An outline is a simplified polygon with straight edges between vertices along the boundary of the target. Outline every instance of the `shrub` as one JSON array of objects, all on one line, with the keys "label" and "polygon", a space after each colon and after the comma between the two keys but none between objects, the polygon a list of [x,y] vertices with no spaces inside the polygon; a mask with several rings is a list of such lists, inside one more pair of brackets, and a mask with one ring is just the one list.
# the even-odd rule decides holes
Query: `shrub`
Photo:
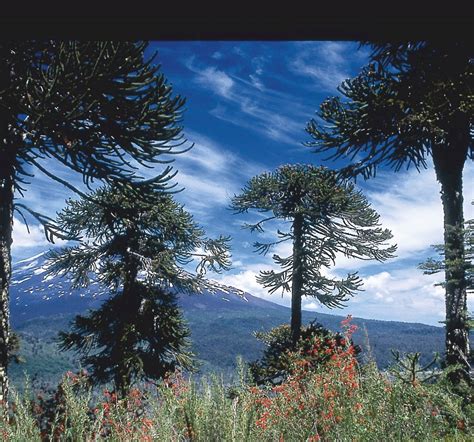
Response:
[{"label": "shrub", "polygon": [[[342,334],[331,332],[318,323],[313,322],[306,326],[301,327],[301,335],[295,349],[293,346],[290,326],[285,324],[274,328],[267,332],[258,332],[254,335],[267,346],[264,352],[262,359],[253,362],[249,364],[252,376],[257,385],[268,383],[275,385],[280,384],[291,373],[292,359],[296,354],[300,354],[308,364],[308,368],[315,368],[326,364],[329,360],[335,349],[342,349],[346,347],[348,343],[346,339]],[[356,355],[360,352],[359,346],[353,346]]]}]

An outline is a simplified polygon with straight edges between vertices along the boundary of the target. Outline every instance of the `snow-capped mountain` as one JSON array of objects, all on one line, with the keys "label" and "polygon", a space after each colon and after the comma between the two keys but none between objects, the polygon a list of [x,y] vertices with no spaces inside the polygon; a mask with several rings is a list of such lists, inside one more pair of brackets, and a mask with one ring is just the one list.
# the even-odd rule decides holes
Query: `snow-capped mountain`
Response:
[{"label": "snow-capped mountain", "polygon": [[48,316],[53,313],[69,313],[79,311],[83,311],[88,308],[92,308],[100,303],[106,293],[103,287],[95,282],[85,289],[73,289],[67,277],[54,277],[46,273],[46,253],[41,253],[30,258],[19,261],[13,264],[10,291],[10,300],[11,316],[13,325],[33,317]]},{"label": "snow-capped mountain", "polygon": [[[10,303],[13,326],[31,318],[60,313],[78,313],[83,312],[90,308],[95,308],[108,297],[107,289],[94,281],[87,287],[78,289],[72,288],[71,283],[67,276],[56,276],[48,275],[46,265],[46,253],[41,253],[30,258],[14,263],[10,291]],[[258,298],[233,287],[221,286],[221,289],[201,294],[181,295],[179,301],[180,305],[185,309],[196,309],[200,310],[220,308],[229,309],[244,307],[257,307],[274,310],[289,312],[287,308]]]}]

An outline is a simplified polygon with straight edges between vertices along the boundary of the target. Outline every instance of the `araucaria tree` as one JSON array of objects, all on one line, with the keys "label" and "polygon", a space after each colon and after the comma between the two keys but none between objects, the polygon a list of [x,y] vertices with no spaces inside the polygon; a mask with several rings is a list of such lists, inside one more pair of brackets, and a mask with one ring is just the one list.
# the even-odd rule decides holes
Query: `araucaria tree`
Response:
[{"label": "araucaria tree", "polygon": [[330,307],[339,307],[362,286],[362,282],[356,273],[349,273],[345,279],[335,279],[324,274],[324,270],[334,265],[337,253],[347,257],[383,261],[393,256],[397,246],[386,244],[392,237],[391,231],[380,227],[378,215],[361,192],[356,190],[353,184],[338,178],[335,172],[327,168],[302,165],[284,165],[272,173],[264,173],[251,179],[240,194],[232,199],[232,209],[237,213],[247,212],[252,209],[268,214],[256,223],[246,225],[253,231],[262,232],[264,224],[277,220],[289,223],[287,231],[277,230],[278,239],[268,243],[255,243],[256,250],[265,255],[273,246],[288,241],[292,242],[292,250],[289,256],[284,257],[274,254],[272,259],[283,269],[279,272],[273,271],[261,271],[257,280],[272,293],[280,289],[284,292],[291,292],[291,332],[294,346],[299,339],[301,330],[301,308],[303,295],[315,297],[324,305]]},{"label": "araucaria tree", "polygon": [[[11,250],[14,209],[36,217],[45,225],[49,238],[60,232],[52,226],[49,219],[30,210],[21,203],[22,191],[26,190],[25,181],[38,170],[64,185],[73,187],[56,173],[59,165],[70,169],[81,175],[86,185],[96,178],[127,185],[140,180],[135,174],[137,162],[146,165],[153,165],[160,161],[160,154],[175,151],[175,147],[181,143],[181,111],[184,101],[181,97],[172,95],[172,91],[152,59],[145,60],[144,55],[147,45],[143,43],[113,42],[91,42],[21,41],[23,42],[0,42],[0,401],[6,402],[8,387],[9,288],[11,273]],[[171,169],[167,168],[159,172],[156,178],[142,183],[142,187],[163,187]]]},{"label": "araucaria tree", "polygon": [[[463,234],[464,242],[464,268],[466,280],[466,290],[468,294],[474,292],[474,219],[465,221]],[[424,274],[431,275],[446,271],[446,254],[444,248],[444,244],[437,244],[432,246],[438,256],[435,258],[431,257],[419,264],[419,268],[424,271]],[[469,363],[472,364],[474,355],[472,350],[470,347],[467,355]],[[472,329],[474,323],[472,315],[468,319],[469,321],[468,326]],[[446,287],[445,281],[434,284],[437,286]]]},{"label": "araucaria tree", "polygon": [[446,306],[446,363],[450,366],[460,364],[462,368],[453,372],[451,378],[456,383],[463,379],[469,381],[468,342],[469,330],[468,323],[463,232],[463,204],[462,175],[465,162],[473,153],[473,67],[472,63],[473,47],[470,42],[447,43],[417,42],[396,44],[374,44],[370,62],[357,77],[343,82],[338,89],[341,96],[329,98],[321,104],[317,117],[309,122],[307,129],[313,140],[307,144],[319,153],[328,153],[331,159],[343,158],[360,159],[341,170],[344,176],[363,175],[366,179],[374,175],[378,167],[383,166],[399,171],[403,166],[426,167],[428,158],[432,158],[437,178],[441,186],[441,197],[444,213],[444,231]]},{"label": "araucaria tree", "polygon": [[[464,264],[466,280],[466,291],[474,291],[474,219],[466,220],[465,222],[463,235],[465,252],[464,260]],[[444,272],[446,268],[446,264],[444,244],[437,244],[431,246],[437,254],[437,258],[433,258],[431,257],[419,264],[419,268],[427,275],[436,274],[443,271]],[[445,287],[445,282],[441,282],[434,285]]]},{"label": "araucaria tree", "polygon": [[[191,355],[188,350],[188,329],[176,302],[178,291],[194,293],[207,285],[203,275],[208,268],[218,271],[229,268],[228,238],[206,239],[203,230],[196,225],[191,215],[168,194],[150,191],[139,200],[134,192],[118,187],[106,187],[98,190],[79,201],[68,201],[68,206],[59,213],[57,222],[59,227],[83,238],[80,244],[50,252],[50,273],[68,275],[76,287],[86,286],[93,282],[98,282],[109,289],[110,297],[96,310],[76,317],[71,331],[61,333],[62,349],[73,349],[82,354],[81,361],[91,372],[91,379],[97,383],[113,382],[119,395],[125,396],[133,382],[144,378],[150,380],[161,378],[176,368],[192,369]],[[193,274],[183,269],[194,259],[198,260],[197,273]],[[92,282],[91,275],[96,275]]]}]

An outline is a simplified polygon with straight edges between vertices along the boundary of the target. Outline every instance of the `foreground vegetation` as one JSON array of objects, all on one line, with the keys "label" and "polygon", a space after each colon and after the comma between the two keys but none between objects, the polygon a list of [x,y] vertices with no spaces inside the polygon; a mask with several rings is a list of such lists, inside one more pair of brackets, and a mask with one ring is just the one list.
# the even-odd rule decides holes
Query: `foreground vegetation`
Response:
[{"label": "foreground vegetation", "polygon": [[[68,373],[54,395],[50,397],[34,396],[26,391],[23,395],[13,394],[10,415],[0,423],[0,430],[3,440],[20,441],[59,441],[106,440],[129,441],[257,441],[380,440],[469,440],[473,413],[472,406],[467,403],[465,395],[456,395],[443,375],[436,383],[426,384],[421,378],[410,381],[380,373],[374,364],[358,365],[350,337],[355,327],[345,320],[346,333],[342,343],[315,337],[305,345],[305,351],[290,352],[286,355],[291,364],[288,376],[279,384],[256,387],[242,365],[235,383],[230,387],[216,376],[196,382],[176,372],[158,384],[147,384],[131,390],[122,400],[113,392],[104,390],[100,395],[91,390],[88,373]],[[315,364],[315,355],[324,353],[326,360],[325,364]]]}]

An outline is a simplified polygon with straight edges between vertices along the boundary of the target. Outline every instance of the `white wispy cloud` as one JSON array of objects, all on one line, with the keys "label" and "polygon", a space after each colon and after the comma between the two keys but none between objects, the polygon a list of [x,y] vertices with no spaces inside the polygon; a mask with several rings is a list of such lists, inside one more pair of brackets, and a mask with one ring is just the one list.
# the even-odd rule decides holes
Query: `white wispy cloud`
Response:
[{"label": "white wispy cloud", "polygon": [[[28,178],[28,183],[23,186],[24,190],[23,195],[18,192],[15,193],[15,204],[20,203],[41,214],[54,219],[59,211],[65,207],[67,199],[71,197],[79,198],[78,196],[62,185],[54,181],[37,169],[32,168],[28,171],[34,175]],[[20,215],[14,217],[12,237],[13,237],[12,250],[13,259],[20,257],[27,257],[29,253],[37,253],[39,247],[45,249],[55,246],[46,240],[44,229],[33,216],[23,209],[17,207],[26,219],[28,223],[29,231]],[[81,177],[76,173],[61,165],[56,161],[49,159],[41,162],[45,169],[49,170],[71,184],[81,187]],[[66,242],[55,238],[55,245],[64,245]]]},{"label": "white wispy cloud", "polygon": [[256,75],[250,74],[249,77],[250,80],[252,85],[256,88],[261,91],[265,91],[265,87],[261,79],[256,73]]},{"label": "white wispy cloud", "polygon": [[41,246],[47,246],[48,244],[47,240],[46,240],[43,227],[37,224],[33,224],[29,223],[27,228],[26,224],[21,221],[18,218],[14,217],[13,230],[13,241],[12,248],[15,252],[15,249],[30,248]]},{"label": "white wispy cloud", "polygon": [[345,79],[350,77],[349,72],[350,67],[349,62],[348,51],[351,50],[345,42],[328,42],[305,42],[296,44],[297,54],[289,61],[289,68],[293,73],[311,78],[316,84],[320,88],[324,90],[334,92],[336,87]]},{"label": "white wispy cloud", "polygon": [[[390,229],[393,235],[393,242],[398,245],[396,257],[384,263],[376,264],[382,266],[409,258],[416,258],[421,260],[431,250],[430,245],[443,243],[443,210],[440,195],[440,186],[436,179],[434,170],[431,166],[427,169],[423,169],[419,173],[415,168],[405,172],[381,172],[377,178],[365,183],[371,186],[364,192],[373,207],[380,216],[380,220],[382,227]],[[471,203],[474,199],[474,167],[473,163],[467,163],[464,170],[464,205],[465,219],[474,218],[474,211]],[[365,261],[352,259],[339,255],[336,261],[336,269],[347,269],[352,270],[374,265],[374,261]]]},{"label": "white wispy cloud", "polygon": [[[436,325],[445,318],[444,301],[444,290],[434,284],[442,280],[442,275],[423,275],[419,269],[410,267],[392,271],[384,271],[370,275],[362,275],[364,284],[363,291],[358,292],[347,302],[347,306],[342,309],[329,309],[321,305],[317,299],[312,297],[303,297],[302,302],[302,309],[342,315],[351,314],[362,318],[412,322],[418,322]],[[289,307],[291,303],[291,295],[285,292],[282,297],[281,292],[271,294],[257,282],[256,278],[261,270],[270,270],[276,268],[267,261],[245,266],[244,269],[232,274],[225,274],[218,277],[219,282],[239,288],[257,297]],[[473,295],[469,296],[469,303],[474,302]]]},{"label": "white wispy cloud", "polygon": [[384,271],[371,275],[364,276],[364,290],[350,301],[346,310],[363,317],[414,322],[423,322],[439,326],[439,321],[444,319],[445,311],[444,290],[434,284],[443,279],[443,275],[423,275],[421,270],[413,267],[406,267],[398,270]]},{"label": "white wispy cloud", "polygon": [[212,55],[211,57],[214,59],[219,60],[223,58],[224,57],[222,53],[223,52],[217,51],[215,51]]},{"label": "white wispy cloud", "polygon": [[297,144],[300,140],[304,138],[302,125],[297,121],[292,118],[265,110],[257,105],[257,101],[244,99],[239,103],[240,108],[236,109],[219,104],[209,112],[211,115],[221,120],[243,128],[257,132],[273,141],[293,145]]},{"label": "white wispy cloud", "polygon": [[231,97],[232,91],[234,85],[234,81],[224,72],[214,67],[206,67],[197,74],[196,81],[197,83],[207,88],[212,90],[219,95],[225,98]]},{"label": "white wispy cloud", "polygon": [[184,203],[189,210],[196,216],[198,221],[205,224],[213,218],[217,208],[229,207],[230,200],[235,194],[239,193],[241,188],[249,178],[263,171],[264,167],[256,162],[246,160],[211,138],[191,130],[187,130],[186,135],[189,141],[194,143],[194,147],[188,152],[176,158],[175,166],[179,172],[175,179],[178,184],[178,188],[185,188],[182,193],[177,194],[177,198]]},{"label": "white wispy cloud", "polygon": [[[293,145],[298,144],[304,137],[304,122],[313,110],[294,101],[294,97],[265,87],[261,76],[263,72],[262,61],[256,64],[255,72],[249,75],[247,80],[234,74],[228,73],[214,66],[199,64],[193,56],[185,60],[185,66],[195,74],[194,82],[213,93],[220,99],[209,113],[214,117],[240,127],[255,131],[272,140]],[[288,103],[293,103],[289,108]]]},{"label": "white wispy cloud", "polygon": [[177,197],[186,199],[186,205],[192,208],[199,207],[211,213],[212,207],[218,205],[227,205],[237,186],[233,181],[221,180],[217,186],[216,181],[216,175],[212,176],[204,176],[197,174],[188,173],[182,170],[180,171],[178,178],[179,187],[184,187],[184,192]]},{"label": "white wispy cloud", "polygon": [[224,173],[229,169],[234,167],[236,163],[240,163],[244,160],[229,149],[209,137],[192,130],[186,129],[186,136],[188,140],[194,144],[193,148],[184,154],[177,157],[175,164],[179,169],[191,167],[195,170],[196,166],[206,173]]},{"label": "white wispy cloud", "polygon": [[233,274],[224,274],[214,278],[223,284],[241,289],[257,297],[286,306],[291,306],[291,295],[288,293],[284,293],[278,292],[270,295],[267,290],[257,282],[256,278],[261,271],[275,269],[275,267],[266,263],[258,262],[253,264],[245,266],[245,269]]},{"label": "white wispy cloud", "polygon": [[[69,197],[78,197],[74,192],[43,174],[42,172],[36,169],[32,169],[31,171],[35,176],[29,179],[29,184],[24,186],[26,190],[22,196],[18,191],[15,195],[17,201],[44,215],[54,218],[57,212],[65,206],[65,202]],[[85,191],[80,175],[64,167],[54,160],[45,160],[42,164],[45,168],[51,171],[65,181],[80,188]]]}]

